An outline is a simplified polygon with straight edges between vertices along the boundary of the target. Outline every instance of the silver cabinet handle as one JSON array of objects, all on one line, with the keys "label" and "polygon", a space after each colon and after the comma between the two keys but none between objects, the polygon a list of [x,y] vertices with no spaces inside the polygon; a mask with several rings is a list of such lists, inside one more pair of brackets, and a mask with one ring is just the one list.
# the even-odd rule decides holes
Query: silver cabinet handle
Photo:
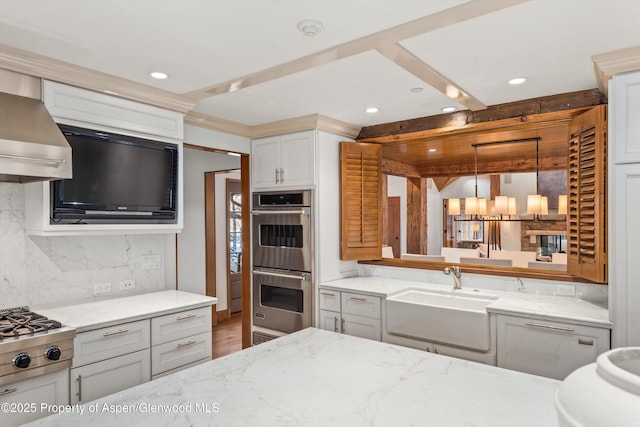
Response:
[{"label": "silver cabinet handle", "polygon": [[176,348],[179,349],[191,346],[198,343],[196,342],[198,341],[189,341],[189,342],[182,344],[178,344]]},{"label": "silver cabinet handle", "polygon": [[324,292],[320,292],[320,295],[326,296],[330,296],[334,297],[337,296],[333,293]]},{"label": "silver cabinet handle", "polygon": [[282,168],[280,168],[280,183],[284,183],[284,172]]},{"label": "silver cabinet handle", "polygon": [[338,329],[338,317],[336,316],[334,316],[334,332],[339,332]]},{"label": "silver cabinet handle", "polygon": [[542,324],[530,322],[525,324],[527,326],[536,328],[547,329],[557,331],[572,333],[575,332],[575,329],[571,328]]},{"label": "silver cabinet handle", "polygon": [[356,297],[351,297],[348,299],[355,301],[361,302],[365,302],[367,301],[366,298]]},{"label": "silver cabinet handle", "polygon": [[78,398],[78,402],[81,402],[82,400],[82,376],[80,375],[79,374],[76,380],[78,384],[78,391],[76,394]]},{"label": "silver cabinet handle", "polygon": [[279,171],[276,167],[275,172],[275,183],[278,184],[280,180],[279,175]]},{"label": "silver cabinet handle", "polygon": [[594,343],[593,339],[582,338],[578,338],[578,344],[582,345],[593,346],[594,344]]},{"label": "silver cabinet handle", "polygon": [[7,154],[0,154],[0,158],[7,159],[36,163],[49,164],[56,167],[59,167],[67,163],[67,160],[63,159],[51,159],[36,157],[23,156],[19,156]]},{"label": "silver cabinet handle", "polygon": [[0,392],[0,396],[4,396],[10,394],[11,394],[17,391],[17,388],[14,388],[10,389],[6,389],[2,392]]},{"label": "silver cabinet handle", "polygon": [[124,334],[124,333],[128,333],[130,331],[127,329],[122,329],[115,332],[105,332],[103,335],[103,337],[107,337]]},{"label": "silver cabinet handle", "polygon": [[176,318],[176,321],[179,321],[191,319],[196,317],[196,315],[194,314],[189,314],[191,315],[187,315],[180,317]]}]

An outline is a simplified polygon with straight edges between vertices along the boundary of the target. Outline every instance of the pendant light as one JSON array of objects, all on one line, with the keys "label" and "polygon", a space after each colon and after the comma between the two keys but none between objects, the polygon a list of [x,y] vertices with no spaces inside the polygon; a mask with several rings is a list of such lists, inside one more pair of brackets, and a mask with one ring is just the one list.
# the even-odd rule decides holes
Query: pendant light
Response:
[{"label": "pendant light", "polygon": [[465,197],[465,214],[472,215],[486,215],[487,210],[486,199],[484,198],[478,198],[478,166],[477,151],[477,147],[478,146],[474,145],[475,175],[475,197]]}]

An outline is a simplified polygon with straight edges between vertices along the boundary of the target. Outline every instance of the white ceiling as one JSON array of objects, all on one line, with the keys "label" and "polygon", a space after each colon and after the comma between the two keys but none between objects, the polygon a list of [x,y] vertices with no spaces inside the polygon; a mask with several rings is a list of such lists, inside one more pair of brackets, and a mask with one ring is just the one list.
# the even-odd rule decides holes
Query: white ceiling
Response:
[{"label": "white ceiling", "polygon": [[[359,47],[355,40],[440,11],[442,16],[424,26],[423,34],[393,40],[483,104],[489,105],[597,87],[591,56],[640,44],[640,1],[636,0],[307,0],[115,0],[109,1],[87,0],[0,0],[0,43],[179,94],[193,93],[200,99],[194,111],[248,125],[255,125],[317,113],[358,126],[365,126],[442,113],[440,107],[451,105],[466,109],[375,50],[365,49],[336,61],[312,57],[320,65],[228,93],[203,97],[198,91],[249,75],[262,76],[261,72],[275,66],[286,75],[286,63],[341,45]],[[325,28],[313,38],[300,34],[296,23],[304,19],[320,20]],[[167,72],[171,77],[163,81],[152,80],[147,73],[158,70]],[[506,84],[507,79],[525,75],[529,80],[517,88]],[[485,14],[474,13],[466,20],[463,13],[485,6],[498,10]],[[364,112],[367,106],[377,106],[381,110],[373,116]],[[409,91],[417,86],[425,89],[419,93]]]}]

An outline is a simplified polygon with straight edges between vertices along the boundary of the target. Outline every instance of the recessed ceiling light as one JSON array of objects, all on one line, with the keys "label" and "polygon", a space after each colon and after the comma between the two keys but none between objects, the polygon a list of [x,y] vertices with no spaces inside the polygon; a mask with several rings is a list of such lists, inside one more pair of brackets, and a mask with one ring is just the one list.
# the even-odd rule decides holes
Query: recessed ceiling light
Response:
[{"label": "recessed ceiling light", "polygon": [[528,79],[525,77],[517,77],[509,80],[508,83],[511,85],[518,85],[523,83]]},{"label": "recessed ceiling light", "polygon": [[415,87],[411,89],[410,88],[410,92],[415,93],[419,93],[423,91],[425,89],[421,87]]},{"label": "recessed ceiling light", "polygon": [[428,151],[431,152],[435,152],[438,150],[435,148],[429,148]]},{"label": "recessed ceiling light", "polygon": [[160,79],[160,80],[168,78],[168,74],[167,74],[163,72],[152,72],[151,71],[150,76],[156,79]]},{"label": "recessed ceiling light", "polygon": [[370,114],[376,113],[380,110],[376,107],[369,107],[365,109],[365,113],[366,112]]},{"label": "recessed ceiling light", "polygon": [[455,111],[458,109],[454,106],[446,106],[448,107],[443,107],[441,110],[446,113]]}]

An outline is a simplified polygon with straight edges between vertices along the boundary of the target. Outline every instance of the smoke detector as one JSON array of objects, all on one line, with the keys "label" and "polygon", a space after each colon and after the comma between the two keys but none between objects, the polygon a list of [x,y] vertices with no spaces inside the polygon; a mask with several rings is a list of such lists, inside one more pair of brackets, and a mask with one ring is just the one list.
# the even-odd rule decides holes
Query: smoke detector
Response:
[{"label": "smoke detector", "polygon": [[319,33],[323,28],[323,24],[316,20],[303,20],[298,22],[297,26],[298,30],[306,36],[312,37]]}]

